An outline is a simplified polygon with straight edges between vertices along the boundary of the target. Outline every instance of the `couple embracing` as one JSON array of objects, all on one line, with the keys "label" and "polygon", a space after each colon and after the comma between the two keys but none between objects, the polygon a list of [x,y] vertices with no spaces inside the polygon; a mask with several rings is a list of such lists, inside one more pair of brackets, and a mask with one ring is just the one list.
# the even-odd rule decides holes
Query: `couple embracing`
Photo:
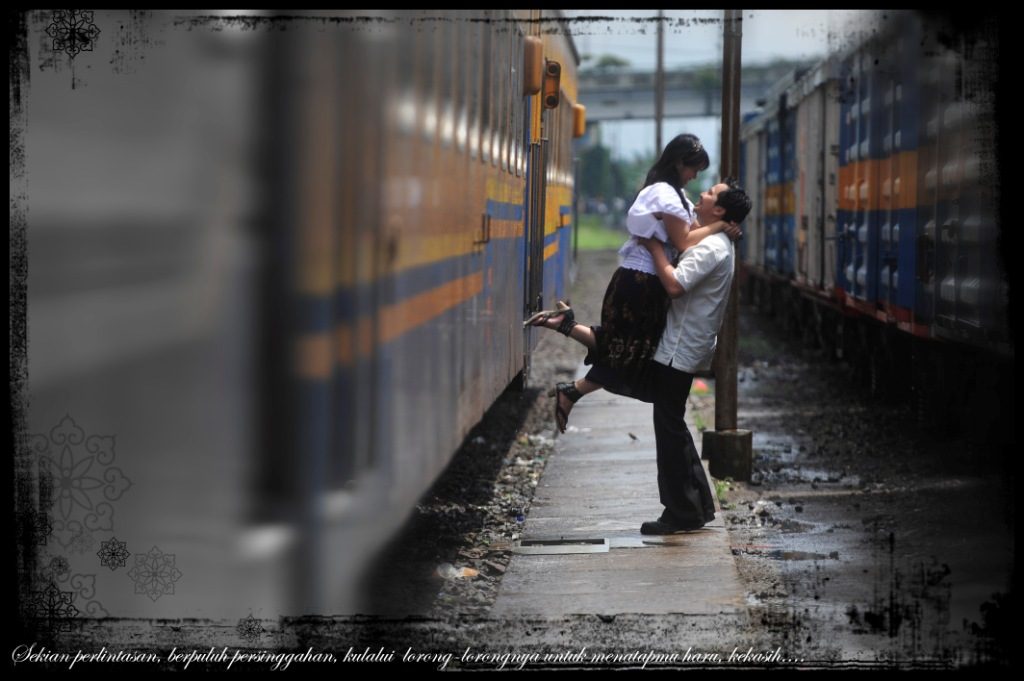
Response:
[{"label": "couple embracing", "polygon": [[593,366],[585,377],[574,382],[559,383],[553,392],[557,425],[564,433],[573,405],[586,394],[602,389],[653,404],[659,491],[664,510],[659,519],[642,523],[641,534],[663,535],[696,530],[714,519],[714,506],[707,478],[685,420],[685,408],[695,373],[710,370],[719,329],[724,317],[734,270],[734,241],[741,233],[738,225],[751,210],[750,197],[731,180],[721,182],[704,191],[694,205],[681,189],[711,163],[697,136],[682,134],[671,140],[646,176],[645,185],[630,208],[626,223],[631,236],[619,252],[621,264],[612,277],[603,300],[600,326],[586,326],[575,321],[573,310],[560,301],[555,310],[538,313],[523,324],[554,329],[588,347],[586,363]]}]

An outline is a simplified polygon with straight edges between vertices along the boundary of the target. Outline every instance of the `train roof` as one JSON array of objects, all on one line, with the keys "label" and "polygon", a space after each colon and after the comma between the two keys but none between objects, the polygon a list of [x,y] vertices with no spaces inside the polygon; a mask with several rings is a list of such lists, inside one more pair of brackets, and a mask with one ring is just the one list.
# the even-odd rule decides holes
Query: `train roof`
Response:
[{"label": "train roof", "polygon": [[750,134],[760,129],[771,116],[777,115],[780,105],[791,109],[813,93],[825,83],[840,77],[842,63],[856,54],[872,41],[881,39],[900,30],[903,25],[914,16],[913,12],[905,10],[878,10],[865,15],[849,33],[856,36],[809,68],[796,69],[777,81],[769,90],[764,105],[742,124],[742,134]]}]

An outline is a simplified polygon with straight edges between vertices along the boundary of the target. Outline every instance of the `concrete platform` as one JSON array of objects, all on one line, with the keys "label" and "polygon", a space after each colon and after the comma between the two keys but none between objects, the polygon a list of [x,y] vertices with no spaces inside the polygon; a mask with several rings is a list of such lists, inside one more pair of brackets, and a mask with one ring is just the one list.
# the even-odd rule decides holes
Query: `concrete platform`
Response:
[{"label": "concrete platform", "polygon": [[[612,547],[605,552],[552,555],[512,555],[491,615],[495,617],[521,617],[556,618],[573,614],[658,614],[677,613],[703,615],[736,612],[745,608],[746,596],[731,552],[728,535],[716,500],[716,519],[700,531],[666,537],[647,537],[638,532],[642,521],[657,519],[662,510],[658,497],[651,405],[601,392],[581,399],[570,416],[570,431],[556,439],[555,454],[546,467],[524,527],[522,541],[608,538]],[[701,441],[691,423],[691,431],[699,451]]]}]

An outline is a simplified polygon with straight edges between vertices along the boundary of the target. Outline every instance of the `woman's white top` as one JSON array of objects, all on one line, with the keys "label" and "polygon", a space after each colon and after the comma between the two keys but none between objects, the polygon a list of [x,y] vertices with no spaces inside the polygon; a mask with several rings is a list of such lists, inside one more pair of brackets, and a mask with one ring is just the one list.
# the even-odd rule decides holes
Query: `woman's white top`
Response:
[{"label": "woman's white top", "polygon": [[643,188],[630,208],[626,222],[627,230],[633,235],[619,250],[620,266],[652,274],[656,274],[652,257],[646,248],[638,243],[635,237],[655,238],[663,243],[669,262],[675,258],[677,251],[669,241],[663,221],[656,218],[655,213],[672,214],[693,226],[696,220],[692,203],[684,196],[681,202],[679,193],[668,183],[661,182]]}]

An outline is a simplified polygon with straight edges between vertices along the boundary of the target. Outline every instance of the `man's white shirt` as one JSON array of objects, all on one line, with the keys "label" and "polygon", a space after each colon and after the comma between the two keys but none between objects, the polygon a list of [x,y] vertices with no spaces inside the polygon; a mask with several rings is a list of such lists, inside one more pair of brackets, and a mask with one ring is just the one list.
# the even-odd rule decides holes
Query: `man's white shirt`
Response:
[{"label": "man's white shirt", "polygon": [[666,327],[653,360],[688,373],[710,370],[718,335],[724,316],[734,271],[734,245],[725,233],[716,233],[704,239],[684,253],[673,274],[686,292],[680,297],[673,299],[667,318]]}]

